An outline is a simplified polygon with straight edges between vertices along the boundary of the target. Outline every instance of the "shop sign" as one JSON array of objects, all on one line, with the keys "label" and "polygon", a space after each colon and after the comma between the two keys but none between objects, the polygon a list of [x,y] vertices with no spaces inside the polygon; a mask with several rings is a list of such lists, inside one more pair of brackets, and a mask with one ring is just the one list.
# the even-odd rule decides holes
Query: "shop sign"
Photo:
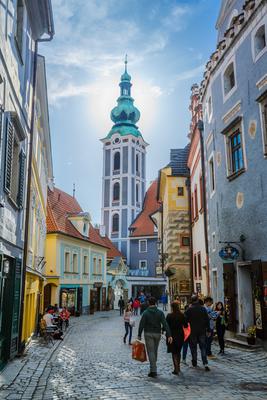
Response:
[{"label": "shop sign", "polygon": [[228,245],[224,247],[220,250],[219,255],[223,260],[234,260],[238,259],[239,255],[239,253],[238,249],[234,247],[229,244]]},{"label": "shop sign", "polygon": [[255,318],[256,328],[260,330],[262,330],[263,329],[262,322],[261,304],[261,302],[255,299]]},{"label": "shop sign", "polygon": [[190,292],[190,281],[188,280],[181,280],[179,283],[179,292],[182,293],[186,293]]}]

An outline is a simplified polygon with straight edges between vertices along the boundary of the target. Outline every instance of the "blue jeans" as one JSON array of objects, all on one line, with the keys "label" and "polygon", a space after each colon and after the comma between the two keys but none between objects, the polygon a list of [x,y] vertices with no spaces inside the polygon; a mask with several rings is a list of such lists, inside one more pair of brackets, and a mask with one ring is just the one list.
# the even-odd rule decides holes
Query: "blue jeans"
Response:
[{"label": "blue jeans", "polygon": [[197,346],[199,343],[203,365],[207,365],[208,363],[206,351],[206,334],[200,335],[193,335],[191,334],[190,336],[189,343],[192,356],[192,364],[193,366],[197,366]]},{"label": "blue jeans", "polygon": [[129,333],[129,344],[131,344],[132,334],[132,326],[128,323],[130,322],[125,322],[125,331],[124,342],[126,342],[126,339]]},{"label": "blue jeans", "polygon": [[185,362],[187,355],[187,354],[189,343],[189,339],[185,341],[182,348],[182,358]]},{"label": "blue jeans", "polygon": [[207,356],[213,355],[212,354],[211,347],[213,339],[214,334],[214,330],[210,330],[210,336],[207,336],[206,339],[206,348]]}]

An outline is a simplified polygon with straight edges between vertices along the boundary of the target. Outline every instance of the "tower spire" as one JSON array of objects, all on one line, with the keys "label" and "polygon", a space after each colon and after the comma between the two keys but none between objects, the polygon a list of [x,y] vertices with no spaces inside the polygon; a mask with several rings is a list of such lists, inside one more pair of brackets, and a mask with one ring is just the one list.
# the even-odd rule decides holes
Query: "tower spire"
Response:
[{"label": "tower spire", "polygon": [[125,56],[125,62],[124,60],[125,66],[125,73],[127,73],[127,67],[128,61],[127,52]]}]

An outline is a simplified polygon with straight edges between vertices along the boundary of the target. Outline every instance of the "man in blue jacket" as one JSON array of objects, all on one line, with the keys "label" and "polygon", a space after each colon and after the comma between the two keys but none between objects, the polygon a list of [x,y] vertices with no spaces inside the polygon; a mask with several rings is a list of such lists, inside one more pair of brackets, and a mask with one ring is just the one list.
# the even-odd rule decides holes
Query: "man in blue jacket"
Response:
[{"label": "man in blue jacket", "polygon": [[138,339],[141,340],[142,333],[144,330],[144,335],[146,347],[150,364],[150,371],[148,376],[153,378],[157,376],[157,362],[158,348],[161,336],[162,330],[166,331],[167,338],[169,343],[172,343],[172,339],[170,330],[168,325],[166,321],[164,313],[156,307],[156,299],[152,297],[148,301],[149,305],[143,314],[139,324],[138,335]]}]

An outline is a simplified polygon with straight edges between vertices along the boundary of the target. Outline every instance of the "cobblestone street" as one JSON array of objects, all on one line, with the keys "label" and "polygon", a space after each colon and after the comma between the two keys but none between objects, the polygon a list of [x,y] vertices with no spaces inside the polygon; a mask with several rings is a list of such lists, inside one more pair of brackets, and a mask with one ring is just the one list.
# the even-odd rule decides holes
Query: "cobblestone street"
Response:
[{"label": "cobblestone street", "polygon": [[[267,365],[266,352],[260,351],[252,352],[236,349],[227,349],[225,357],[218,357],[210,362],[211,372],[206,372],[201,368],[194,369],[189,366],[182,366],[182,374],[178,377],[171,375],[172,368],[171,357],[167,354],[164,341],[161,343],[158,366],[159,375],[157,379],[147,378],[148,363],[142,364],[131,359],[131,348],[122,342],[123,328],[122,318],[115,312],[101,313],[93,317],[84,317],[73,319],[63,342],[58,342],[51,348],[40,345],[36,340],[30,347],[26,356],[22,359],[18,359],[9,364],[0,377],[0,398],[12,400],[19,399],[104,399],[132,400],[139,399],[167,400],[188,399],[203,399],[207,400],[216,398],[217,400],[266,399],[267,393],[263,387],[254,387],[254,391],[248,389],[247,383],[260,384],[266,384],[267,378]],[[134,339],[138,329],[134,328]],[[214,345],[215,354],[219,349]]]}]

